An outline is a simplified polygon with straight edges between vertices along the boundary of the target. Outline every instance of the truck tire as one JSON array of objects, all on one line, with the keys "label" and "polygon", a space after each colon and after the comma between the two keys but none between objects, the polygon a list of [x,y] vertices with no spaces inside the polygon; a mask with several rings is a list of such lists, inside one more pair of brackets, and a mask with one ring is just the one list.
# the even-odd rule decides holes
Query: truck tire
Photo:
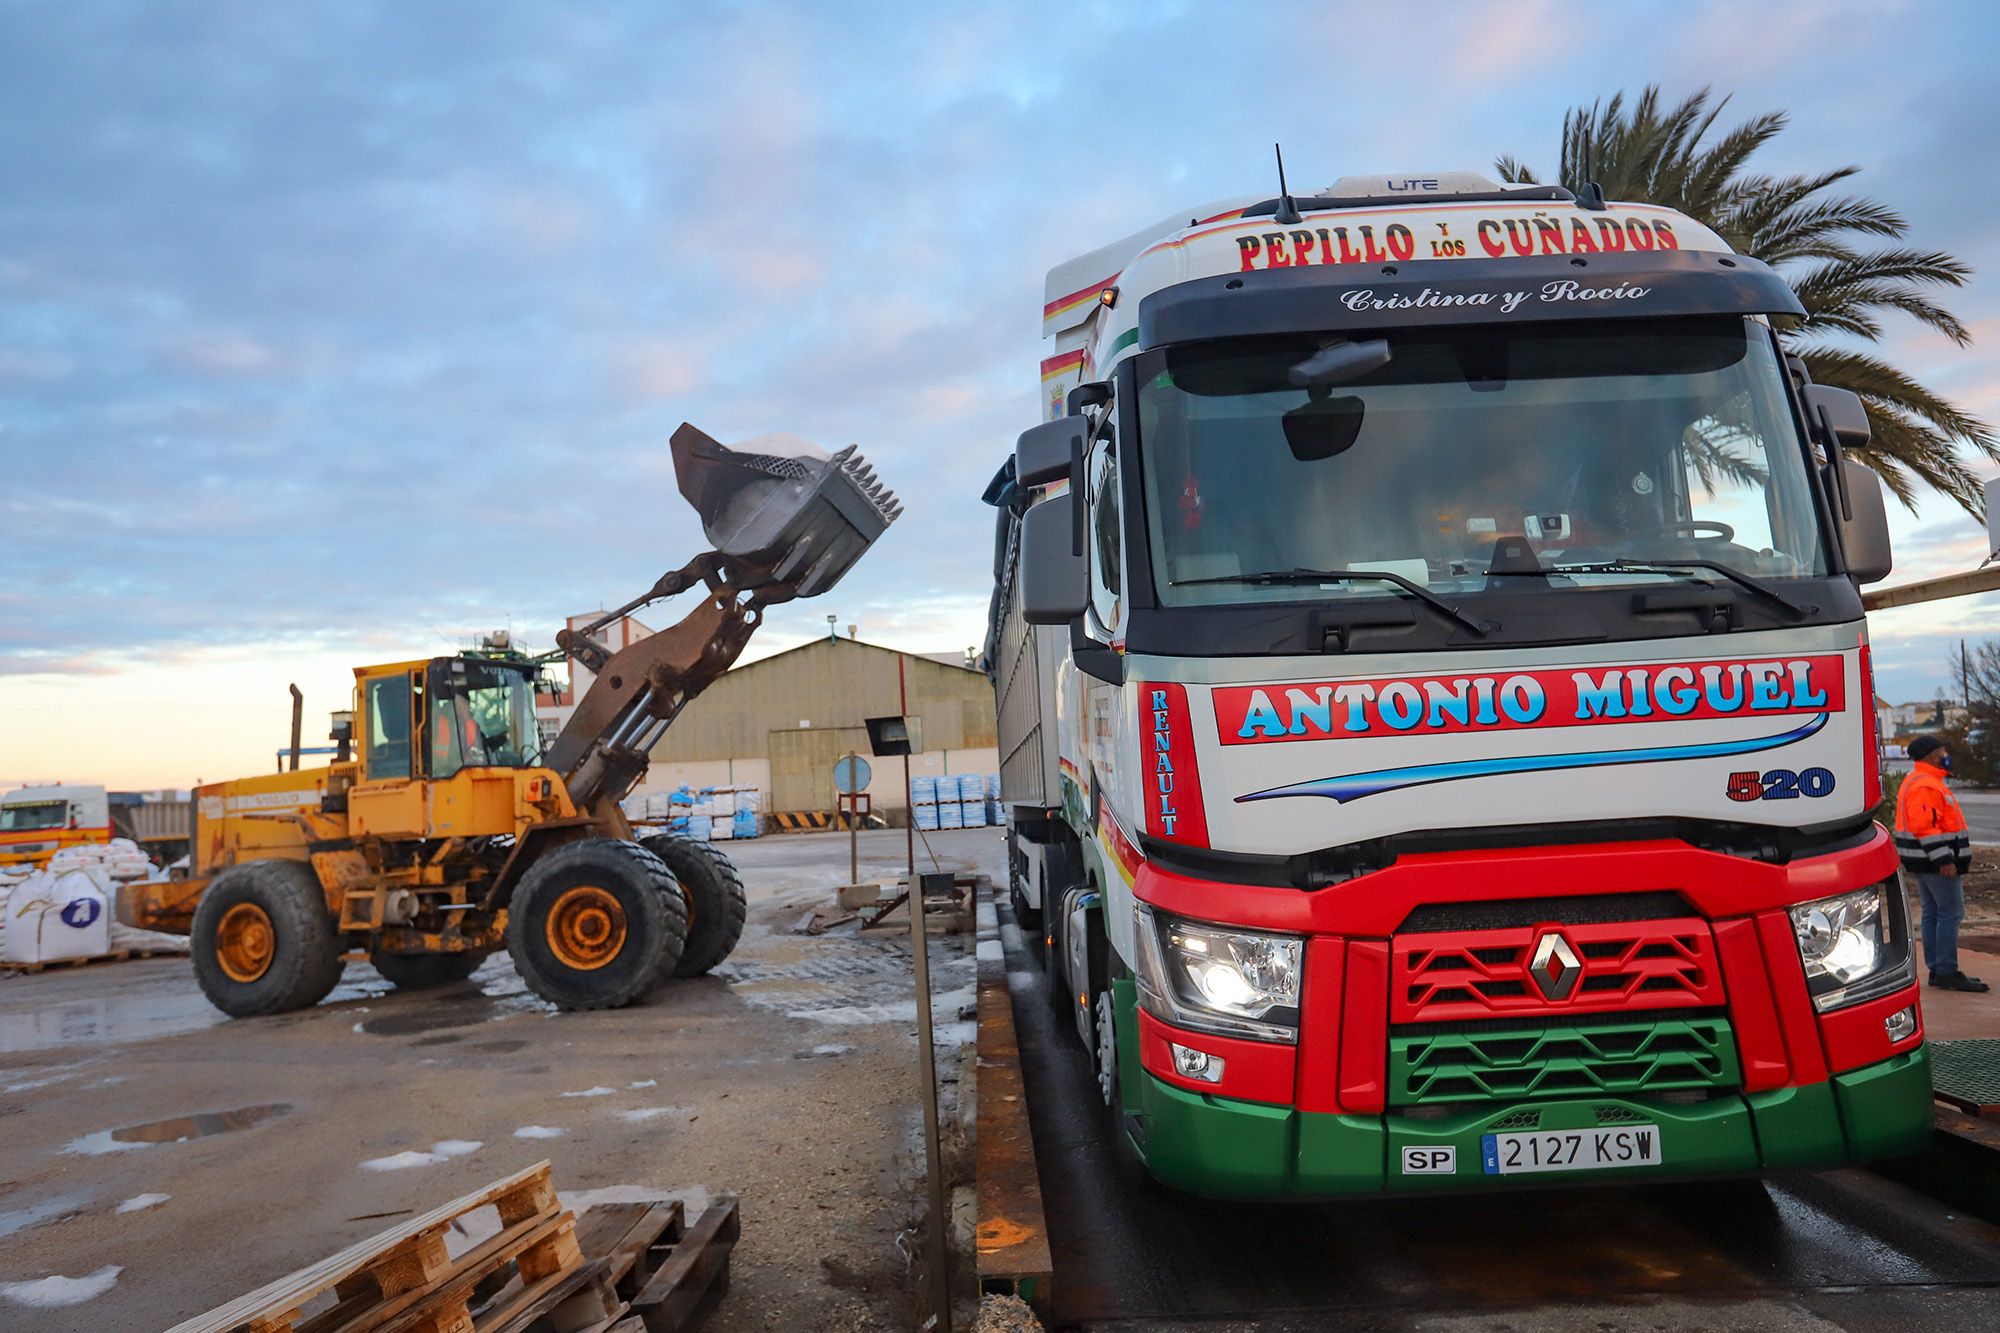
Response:
[{"label": "truck tire", "polygon": [[618,839],[594,838],[560,845],[542,856],[522,877],[510,900],[507,934],[509,954],[532,992],[566,1010],[618,1008],[640,999],[665,981],[683,954],[687,925],[685,902],[664,862],[637,843]]},{"label": "truck tire", "polygon": [[370,962],[383,977],[399,990],[413,990],[430,988],[466,980],[487,957],[489,951],[481,950],[422,954],[389,953],[375,950],[370,953]]},{"label": "truck tire", "polygon": [[641,845],[664,861],[685,895],[688,915],[687,944],[671,974],[677,979],[705,975],[732,953],[742,934],[747,914],[746,894],[740,874],[730,859],[708,842],[671,835],[659,835],[641,840]]},{"label": "truck tire", "polygon": [[211,1003],[234,1018],[267,1015],[314,1006],[332,990],[343,970],[339,934],[317,877],[308,863],[266,859],[236,866],[221,872],[202,895],[191,924],[191,953],[198,984]]}]

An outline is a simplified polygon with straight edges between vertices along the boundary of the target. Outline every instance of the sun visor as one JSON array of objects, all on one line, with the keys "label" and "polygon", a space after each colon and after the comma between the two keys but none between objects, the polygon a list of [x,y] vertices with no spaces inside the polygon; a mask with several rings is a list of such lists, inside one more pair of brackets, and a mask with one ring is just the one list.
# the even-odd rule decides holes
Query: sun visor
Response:
[{"label": "sun visor", "polygon": [[1716,314],[1805,315],[1789,285],[1764,263],[1744,255],[1684,250],[1630,254],[1401,262],[1363,268],[1354,265],[1268,270],[1203,277],[1160,289],[1141,300],[1138,316],[1139,346],[1149,348],[1220,338],[1282,333],[1612,318],[1651,318]]}]

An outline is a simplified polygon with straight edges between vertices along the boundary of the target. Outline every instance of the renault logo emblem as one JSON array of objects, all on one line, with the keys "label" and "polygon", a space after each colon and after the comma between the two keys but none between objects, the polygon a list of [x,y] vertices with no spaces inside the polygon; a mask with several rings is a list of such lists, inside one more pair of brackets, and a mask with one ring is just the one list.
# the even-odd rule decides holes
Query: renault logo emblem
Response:
[{"label": "renault logo emblem", "polygon": [[1581,975],[1581,965],[1575,951],[1559,932],[1551,931],[1542,935],[1537,941],[1528,971],[1540,991],[1549,1001],[1561,1001],[1570,995]]}]

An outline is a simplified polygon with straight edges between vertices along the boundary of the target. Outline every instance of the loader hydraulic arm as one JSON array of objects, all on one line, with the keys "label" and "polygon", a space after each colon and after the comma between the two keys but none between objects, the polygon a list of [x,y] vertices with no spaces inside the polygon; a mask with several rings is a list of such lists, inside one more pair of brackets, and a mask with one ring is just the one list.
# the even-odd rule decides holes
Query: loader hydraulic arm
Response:
[{"label": "loader hydraulic arm", "polygon": [[[831,455],[789,437],[766,437],[726,447],[685,423],[670,440],[680,489],[699,514],[713,548],[660,578],[645,594],[587,624],[558,633],[557,646],[596,674],[545,761],[563,777],[574,805],[603,816],[644,776],[652,750],[687,703],[734,664],[769,606],[829,589],[902,510],[851,446]],[[591,636],[624,615],[700,585],[706,590],[702,603],[676,625],[612,653]]]}]

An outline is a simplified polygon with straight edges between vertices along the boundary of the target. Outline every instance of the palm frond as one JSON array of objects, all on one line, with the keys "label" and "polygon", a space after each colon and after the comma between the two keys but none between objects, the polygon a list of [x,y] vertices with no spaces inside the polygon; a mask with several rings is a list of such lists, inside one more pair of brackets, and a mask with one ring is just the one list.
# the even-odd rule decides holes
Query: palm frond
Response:
[{"label": "palm frond", "polygon": [[[1903,314],[1965,346],[1971,330],[1936,298],[1942,290],[1963,287],[1972,269],[1952,254],[1898,245],[1864,250],[1864,238],[1899,242],[1909,230],[1904,216],[1877,200],[1825,193],[1859,172],[1855,165],[1791,175],[1750,174],[1752,158],[1788,126],[1782,111],[1757,115],[1717,132],[1730,99],[1704,87],[1668,106],[1658,85],[1646,85],[1634,100],[1621,93],[1570,110],[1563,119],[1557,180],[1573,190],[1594,179],[1610,198],[1675,207],[1714,230],[1738,250],[1780,269],[1807,311],[1803,321],[1778,319],[1786,344],[1803,357],[1815,382],[1853,390],[1867,405],[1874,439],[1860,456],[1900,501],[1913,509],[1924,487],[1941,492],[1976,516],[1983,511],[1981,487],[1968,459],[2000,460],[2000,441],[1988,425],[1873,355],[1829,344],[1828,337],[1879,341],[1885,315]],[[1696,427],[1690,454],[1702,483],[1728,478],[1737,456],[1732,444],[1736,423],[1719,417]],[[1518,183],[1537,181],[1532,168],[1510,154],[1495,162],[1504,180]]]}]

